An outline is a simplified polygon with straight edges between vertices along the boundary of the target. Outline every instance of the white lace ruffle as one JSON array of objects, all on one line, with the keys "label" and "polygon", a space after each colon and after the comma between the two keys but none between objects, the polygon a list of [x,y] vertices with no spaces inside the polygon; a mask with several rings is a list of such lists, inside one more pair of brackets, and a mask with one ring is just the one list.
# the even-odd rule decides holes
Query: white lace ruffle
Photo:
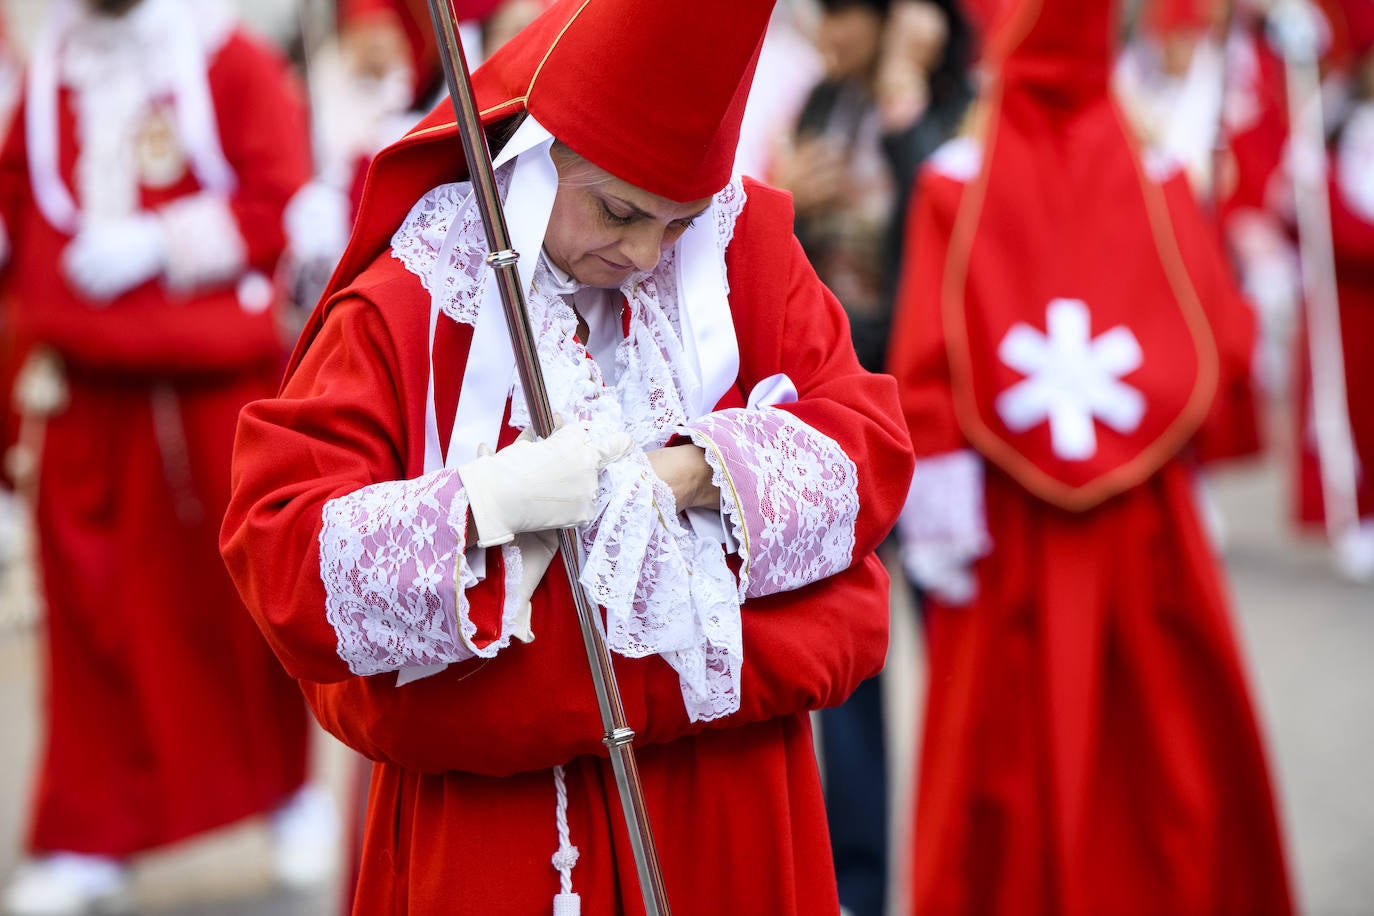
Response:
[{"label": "white lace ruffle", "polygon": [[784,410],[772,408],[750,409],[736,408],[712,413],[683,429],[705,452],[716,485],[722,492],[722,511],[730,519],[743,562],[738,588],[741,598],[756,597],[799,588],[847,568],[852,563],[858,512],[857,468],[838,443]]},{"label": "white lace ruffle", "polygon": [[[477,656],[491,657],[509,641],[511,606],[504,609],[501,639],[481,648],[472,643],[476,630],[464,592],[477,582],[463,556],[467,501],[459,476],[448,468],[414,479],[374,484],[325,503],[320,538],[320,575],[326,591],[326,618],[338,637],[338,653],[356,675],[371,675],[405,668],[457,662]],[[518,561],[507,572],[519,577]]]},{"label": "white lace ruffle", "polygon": [[[446,288],[441,291],[440,306],[443,313],[456,322],[472,325],[475,321],[493,270],[485,262],[487,247],[483,221],[469,181],[438,186],[427,193],[415,204],[391,240],[391,254],[419,279],[426,290],[433,295],[437,292],[431,288],[432,276],[450,226],[455,218],[462,220],[462,229],[450,263],[454,269],[444,273]],[[498,195],[505,200],[514,166],[513,161],[495,171]]]},{"label": "white lace ruffle", "polygon": [[[739,593],[719,541],[699,537],[680,522],[670,489],[653,475],[643,451],[603,469],[596,518],[583,532],[584,562],[582,583],[595,601],[606,609],[608,647],[627,658],[660,654],[680,675],[685,706],[695,720],[718,718],[738,709],[742,645]],[[700,394],[700,383],[684,359],[674,253],[668,252],[652,272],[633,275],[621,288],[629,311],[628,333],[616,348],[617,375],[613,388],[576,334],[578,320],[543,258],[537,263],[526,305],[552,407],[568,421],[586,424],[594,437],[626,430],[641,450],[660,448],[689,420],[688,407]],[[441,311],[452,320],[474,324],[490,269],[485,265],[486,239],[468,183],[436,187],[418,202],[392,240],[393,255],[428,288],[451,220],[463,220],[454,255],[451,289],[439,291]],[[714,221],[718,254],[722,260],[747,197],[738,180],[717,195]],[[529,425],[529,411],[518,385],[511,392],[510,426],[521,430]],[[499,190],[504,198],[511,171],[507,166],[497,172]]]}]

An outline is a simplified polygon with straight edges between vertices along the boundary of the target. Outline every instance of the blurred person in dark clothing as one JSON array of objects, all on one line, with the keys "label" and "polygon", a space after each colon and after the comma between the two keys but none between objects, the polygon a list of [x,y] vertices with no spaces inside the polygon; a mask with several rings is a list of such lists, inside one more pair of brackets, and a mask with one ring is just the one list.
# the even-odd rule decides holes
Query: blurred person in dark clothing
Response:
[{"label": "blurred person in dark clothing", "polygon": [[[845,307],[858,359],[869,371],[882,371],[902,249],[904,216],[917,170],[924,159],[955,132],[973,95],[967,72],[971,34],[953,0],[938,2],[863,0],[825,0],[816,38],[826,70],[805,101],[791,138],[776,154],[770,180],[794,193],[797,236],[821,278]],[[821,741],[832,842],[842,904],[853,916],[882,916],[888,882],[887,785],[881,680],[876,677],[864,682],[844,705],[821,712]]]}]

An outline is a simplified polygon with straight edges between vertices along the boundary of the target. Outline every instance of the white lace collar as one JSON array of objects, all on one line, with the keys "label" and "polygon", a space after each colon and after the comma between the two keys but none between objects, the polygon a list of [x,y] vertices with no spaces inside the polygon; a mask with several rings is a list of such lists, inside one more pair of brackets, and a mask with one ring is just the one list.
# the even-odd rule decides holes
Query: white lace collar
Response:
[{"label": "white lace collar", "polygon": [[[737,360],[732,323],[722,329],[718,316],[701,316],[685,327],[680,291],[682,251],[676,247],[667,253],[653,272],[633,275],[620,289],[629,309],[629,331],[615,349],[617,385],[602,390],[603,374],[575,339],[576,317],[562,296],[578,289],[578,284],[540,256],[526,300],[549,390],[559,412],[589,420],[601,410],[573,403],[577,391],[596,400],[611,394],[618,403],[617,418],[643,448],[660,447],[680,425],[710,410],[736,378],[732,368],[723,388],[718,377],[709,391],[688,356],[687,333],[699,334],[698,350],[723,338]],[[455,321],[476,326],[492,271],[485,265],[486,241],[467,182],[435,187],[416,204],[392,239],[392,253],[437,299],[437,311]],[[712,219],[703,221],[715,259],[706,267],[724,277],[724,256],[746,199],[742,183],[736,180],[714,197]],[[515,378],[504,371],[497,383],[503,390],[490,408],[498,423],[507,397],[512,398],[511,426],[528,426],[528,412]],[[456,220],[459,230],[447,272],[435,271],[448,229]],[[498,170],[498,191],[507,192],[510,166]],[[587,390],[588,366],[596,367],[594,378],[598,390]]]},{"label": "white lace collar", "polygon": [[[634,274],[620,287],[630,309],[630,330],[617,352],[617,388],[628,405],[626,428],[644,446],[662,434],[665,440],[675,425],[709,411],[737,379],[738,348],[728,304],[725,254],[746,200],[743,185],[737,178],[714,197],[707,214],[685,233],[651,273]],[[432,294],[431,325],[441,315],[475,327],[449,449],[440,453],[431,391],[427,427],[426,470],[471,459],[478,444],[496,441],[505,402],[514,395],[512,423],[527,422],[503,315],[485,259],[487,248],[480,213],[467,182],[438,186],[418,201],[392,238],[392,253]],[[557,185],[557,173],[547,152],[554,138],[529,116],[497,159],[496,182],[516,251],[540,251]],[[542,337],[540,323],[565,310],[575,329],[575,319],[553,290],[563,288],[541,257],[520,264],[531,320],[546,375],[553,371],[548,362],[562,342]]]}]

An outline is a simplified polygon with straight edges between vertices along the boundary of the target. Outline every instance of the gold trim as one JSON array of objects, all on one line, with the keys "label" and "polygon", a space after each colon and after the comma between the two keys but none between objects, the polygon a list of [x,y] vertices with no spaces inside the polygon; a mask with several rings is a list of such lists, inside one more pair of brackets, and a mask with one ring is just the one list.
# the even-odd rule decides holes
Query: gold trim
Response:
[{"label": "gold trim", "polygon": [[563,38],[566,33],[586,9],[591,0],[584,0],[583,4],[569,19],[550,45],[531,77],[522,101],[527,100],[532,93],[535,84],[545,64]]},{"label": "gold trim", "polygon": [[1219,379],[1217,344],[1177,243],[1162,188],[1148,181],[1118,106],[1110,104],[1130,151],[1160,265],[1173,292],[1180,315],[1192,338],[1198,371],[1189,398],[1169,425],[1132,459],[1076,487],[1044,471],[984,421],[973,387],[972,353],[967,334],[964,293],[974,235],[981,220],[996,147],[1004,84],[1000,78],[988,92],[989,118],[983,144],[983,159],[978,177],[964,191],[951,235],[941,291],[941,314],[951,375],[956,419],[972,445],[1036,496],[1069,511],[1085,511],[1144,481],[1170,459],[1205,420]]}]

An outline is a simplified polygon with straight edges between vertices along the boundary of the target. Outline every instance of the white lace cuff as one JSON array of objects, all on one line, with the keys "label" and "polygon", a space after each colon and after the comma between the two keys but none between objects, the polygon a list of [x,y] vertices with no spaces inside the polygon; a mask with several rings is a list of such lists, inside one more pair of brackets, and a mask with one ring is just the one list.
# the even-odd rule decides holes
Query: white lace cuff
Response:
[{"label": "white lace cuff", "polygon": [[983,460],[975,451],[964,449],[917,460],[908,496],[898,520],[897,529],[903,545],[938,545],[944,551],[970,561],[987,553],[992,546],[986,527]]},{"label": "white lace cuff", "polygon": [[704,449],[722,498],[722,513],[730,519],[742,561],[738,591],[742,599],[790,590],[821,580],[848,567],[852,561],[859,504],[856,466],[837,442],[783,410],[733,408],[709,414],[681,430]]},{"label": "white lace cuff", "polygon": [[227,283],[238,277],[247,266],[247,249],[237,221],[223,196],[208,191],[170,202],[158,210],[167,243],[166,280],[169,288],[182,291]]},{"label": "white lace cuff", "polygon": [[644,454],[639,452],[604,469],[595,520],[582,532],[585,557],[581,581],[591,598],[605,609],[607,646],[625,657],[662,656],[678,673],[685,706],[693,721],[712,720],[737,711],[743,653],[740,601],[719,540],[698,536],[680,522],[671,489],[654,474]]},{"label": "white lace cuff", "polygon": [[472,620],[465,590],[477,582],[463,555],[468,501],[459,476],[451,469],[444,469],[415,479],[374,484],[325,503],[320,537],[320,572],[326,595],[326,618],[338,637],[338,653],[354,674],[367,676],[412,667],[452,663],[478,656],[490,657],[509,642],[511,606],[503,609],[500,638],[475,642],[479,626]]}]

